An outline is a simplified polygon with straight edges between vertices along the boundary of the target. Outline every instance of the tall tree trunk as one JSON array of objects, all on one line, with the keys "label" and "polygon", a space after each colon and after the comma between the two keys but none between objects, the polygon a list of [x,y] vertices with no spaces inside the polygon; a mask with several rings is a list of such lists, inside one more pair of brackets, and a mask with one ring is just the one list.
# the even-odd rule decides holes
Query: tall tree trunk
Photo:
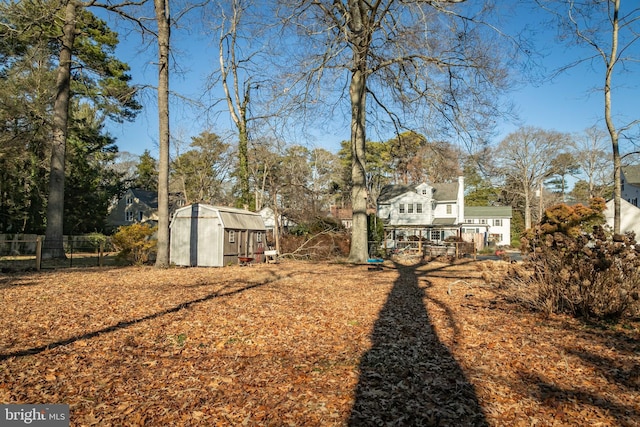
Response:
[{"label": "tall tree trunk", "polygon": [[366,149],[366,135],[365,131],[366,121],[366,73],[361,70],[355,70],[352,75],[350,86],[350,98],[352,110],[351,127],[352,177],[352,208],[353,216],[351,244],[348,261],[354,263],[365,263],[368,257],[367,226],[367,216],[366,212],[367,204],[365,153]]},{"label": "tall tree trunk", "polygon": [[154,0],[154,4],[158,29],[158,102],[159,124],[159,160],[158,183],[158,223],[157,238],[158,236],[156,267],[169,267],[169,152],[170,140],[169,117],[169,58],[170,36],[170,21],[169,0]]},{"label": "tall tree trunk", "polygon": [[249,183],[248,145],[248,134],[246,118],[246,112],[243,108],[240,112],[240,120],[238,123],[239,136],[238,147],[238,179],[240,183],[240,199],[241,207],[245,209],[249,208],[251,204],[251,193]]},{"label": "tall tree trunk", "polygon": [[619,234],[621,230],[620,224],[621,222],[620,214],[621,184],[621,160],[619,150],[619,137],[611,115],[611,81],[615,64],[617,59],[618,38],[619,28],[619,16],[620,0],[614,0],[614,12],[612,23],[612,39],[611,50],[607,66],[604,89],[605,105],[605,120],[611,139],[614,170],[614,233]]},{"label": "tall tree trunk", "polygon": [[[524,211],[525,226],[525,230],[530,229],[532,221],[531,220],[531,208],[530,191],[527,186],[525,186],[524,193],[525,209],[524,207],[525,213]],[[540,197],[541,199],[542,197],[542,188],[541,190]]]},{"label": "tall tree trunk", "polygon": [[43,258],[65,258],[63,242],[63,230],[65,175],[65,162],[70,96],[71,67],[73,46],[75,38],[77,5],[75,0],[69,0],[65,9],[65,17],[56,83],[56,91],[54,104],[53,135],[49,183],[49,191],[47,209],[45,240],[42,254]]}]

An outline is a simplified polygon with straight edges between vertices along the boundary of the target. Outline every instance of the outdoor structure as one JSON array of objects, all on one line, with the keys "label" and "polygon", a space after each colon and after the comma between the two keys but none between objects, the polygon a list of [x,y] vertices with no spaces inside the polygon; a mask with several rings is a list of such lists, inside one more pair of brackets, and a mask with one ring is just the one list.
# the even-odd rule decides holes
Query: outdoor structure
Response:
[{"label": "outdoor structure", "polygon": [[635,207],[638,207],[638,201],[640,198],[640,165],[622,167],[621,174],[621,199],[625,200]]},{"label": "outdoor structure", "polygon": [[464,220],[464,177],[459,177],[457,182],[431,185],[423,183],[416,186],[404,185],[390,185],[383,187],[378,198],[377,209],[377,215],[384,223],[386,239],[390,242],[407,240],[411,238],[439,243],[452,236],[456,237],[460,236],[460,226]]},{"label": "outdoor structure", "polygon": [[170,263],[181,266],[210,266],[219,267],[232,264],[246,264],[253,261],[258,262],[264,261],[264,242],[266,229],[262,218],[260,214],[234,208],[213,206],[205,204],[194,204],[178,209],[175,213],[170,225]]},{"label": "outdoor structure", "polygon": [[486,207],[470,206],[465,208],[464,214],[465,218],[462,227],[463,238],[466,240],[465,235],[471,234],[473,235],[482,234],[484,241],[484,245],[492,245],[503,246],[511,244],[511,228],[512,208],[509,206],[490,206]]},{"label": "outdoor structure", "polygon": [[510,232],[512,212],[512,207],[465,207],[464,198],[464,179],[461,175],[456,182],[437,184],[422,183],[418,185],[390,185],[382,188],[377,205],[377,216],[384,222],[385,238],[385,249],[398,251],[409,248],[413,251],[424,253],[437,252],[444,246],[453,246],[455,242],[463,241],[474,244],[477,250],[481,250],[487,245],[509,245],[511,237]]},{"label": "outdoor structure", "polygon": [[[635,232],[636,240],[640,240],[640,208],[637,207],[625,200],[621,200],[620,225],[620,230],[622,234],[631,231]],[[613,230],[614,220],[614,199],[607,201],[604,213],[607,225]]]},{"label": "outdoor structure", "polygon": [[[273,232],[275,228],[275,215],[273,209],[270,207],[264,207],[258,212],[261,216],[264,222],[267,231]],[[286,230],[297,225],[294,221],[279,213],[279,226],[281,230]]]},{"label": "outdoor structure", "polygon": [[[111,206],[107,219],[107,223],[114,229],[120,226],[130,225],[134,223],[141,223],[152,222],[154,226],[158,220],[158,207],[157,192],[134,188],[127,190],[119,200]],[[169,211],[170,215],[174,213],[177,208],[184,206],[184,199],[181,193],[171,193],[169,196]]]}]

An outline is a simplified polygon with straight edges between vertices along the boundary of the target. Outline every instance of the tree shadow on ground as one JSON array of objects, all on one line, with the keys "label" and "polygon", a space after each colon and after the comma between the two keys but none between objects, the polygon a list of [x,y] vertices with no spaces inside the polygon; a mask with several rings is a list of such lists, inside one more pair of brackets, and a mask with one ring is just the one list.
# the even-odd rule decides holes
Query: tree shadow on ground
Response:
[{"label": "tree shadow on ground", "polygon": [[106,333],[109,333],[128,328],[140,323],[148,321],[173,313],[179,312],[192,306],[198,304],[214,299],[232,296],[249,290],[267,285],[272,280],[268,280],[263,282],[230,287],[224,286],[223,288],[202,297],[179,303],[169,308],[137,318],[129,320],[124,320],[112,325],[96,330],[39,346],[3,354],[0,352],[0,362],[11,358],[28,356],[38,354],[44,351],[71,344],[78,341],[90,339]]},{"label": "tree shadow on ground", "polygon": [[355,402],[348,421],[350,426],[378,426],[383,425],[406,426],[488,426],[486,419],[472,386],[446,346],[441,343],[432,326],[429,315],[424,304],[425,292],[419,285],[418,266],[408,266],[396,265],[399,275],[375,324],[372,334],[372,348],[361,358],[359,382],[356,389]]}]

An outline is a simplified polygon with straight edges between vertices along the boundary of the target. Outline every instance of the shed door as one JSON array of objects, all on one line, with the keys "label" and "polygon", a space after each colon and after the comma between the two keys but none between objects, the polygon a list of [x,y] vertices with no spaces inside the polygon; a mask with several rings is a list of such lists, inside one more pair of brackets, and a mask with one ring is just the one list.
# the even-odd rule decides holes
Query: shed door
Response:
[{"label": "shed door", "polygon": [[200,229],[197,237],[198,241],[198,254],[197,265],[202,266],[223,266],[222,239],[224,238],[220,219],[216,217],[208,217],[200,219]]}]

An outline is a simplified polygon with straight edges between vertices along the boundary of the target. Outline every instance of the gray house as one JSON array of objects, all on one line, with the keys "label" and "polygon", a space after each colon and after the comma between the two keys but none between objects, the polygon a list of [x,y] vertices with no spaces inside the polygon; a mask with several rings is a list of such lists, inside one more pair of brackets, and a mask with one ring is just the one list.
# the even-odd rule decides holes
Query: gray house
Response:
[{"label": "gray house", "polygon": [[[131,188],[126,191],[121,198],[116,201],[110,208],[107,218],[107,222],[110,227],[115,229],[121,226],[127,226],[136,223],[148,223],[155,225],[158,220],[158,205],[157,192],[135,188]],[[180,193],[169,193],[169,214],[171,215],[175,212],[177,208],[184,206],[184,196]]]},{"label": "gray house", "polygon": [[213,206],[205,204],[193,204],[176,210],[170,225],[170,262],[182,266],[214,266],[218,267],[233,264],[238,264],[241,257],[254,259],[257,263],[264,260],[265,240],[266,227],[260,214],[234,208]]}]

